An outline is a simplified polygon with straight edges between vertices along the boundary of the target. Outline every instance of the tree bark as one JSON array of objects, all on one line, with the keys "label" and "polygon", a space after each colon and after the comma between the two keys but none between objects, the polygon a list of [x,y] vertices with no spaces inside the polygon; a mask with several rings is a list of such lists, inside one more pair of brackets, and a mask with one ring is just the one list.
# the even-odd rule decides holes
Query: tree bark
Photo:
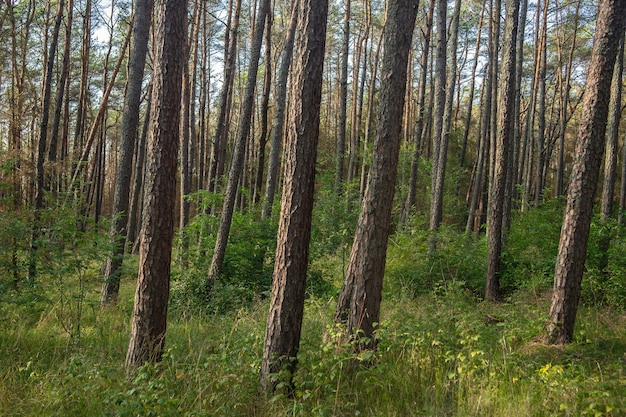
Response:
[{"label": "tree bark", "polygon": [[264,206],[262,214],[263,218],[270,218],[272,212],[280,168],[280,158],[283,136],[284,117],[287,91],[287,83],[290,65],[292,59],[296,27],[298,16],[298,6],[299,2],[295,1],[293,5],[291,15],[289,27],[282,55],[276,87],[276,95],[274,116],[272,124],[272,130],[271,147],[269,159]]},{"label": "tree bark", "polygon": [[593,213],[593,202],[598,180],[601,162],[605,146],[605,136],[608,113],[611,83],[617,51],[616,47],[624,35],[626,0],[604,0],[600,3],[592,52],[583,99],[583,111],[578,133],[575,159],[571,175],[556,264],[552,302],[549,323],[547,327],[549,341],[554,344],[564,344],[572,341],[588,241],[590,224]]},{"label": "tree bark", "polygon": [[500,291],[501,257],[503,241],[503,223],[507,177],[511,145],[514,137],[514,101],[516,76],[516,44],[519,10],[519,0],[505,0],[506,14],[504,33],[503,51],[498,102],[498,111],[494,176],[489,199],[487,231],[488,249],[488,264],[485,294],[485,299],[489,301],[499,301],[501,295]]},{"label": "tree bark", "polygon": [[139,111],[150,30],[152,18],[153,0],[137,0],[135,6],[132,33],[132,44],[129,61],[128,82],[122,117],[121,140],[118,159],[112,211],[113,220],[111,226],[110,235],[113,240],[113,253],[105,260],[104,273],[104,281],[101,292],[100,302],[104,305],[116,303],[119,290],[121,268],[123,263],[124,250],[126,239],[126,229],[128,222],[129,198],[132,172],[133,156],[138,135],[139,117]]},{"label": "tree bark", "polygon": [[600,255],[598,261],[598,269],[603,272],[607,268],[609,259],[608,252],[611,241],[611,234],[609,228],[606,227],[609,220],[613,215],[613,210],[617,165],[618,144],[619,140],[619,130],[622,111],[622,90],[624,55],[624,39],[622,36],[619,49],[613,77],[613,83],[611,89],[610,110],[607,128],[607,148],[605,152],[604,177],[601,201],[601,226],[601,235],[598,243]]},{"label": "tree bark", "polygon": [[[437,47],[435,81],[434,79],[435,98],[433,124],[434,122],[433,138],[431,201],[430,224],[429,229],[432,233],[439,229],[440,224],[442,220],[443,208],[443,198],[445,174],[445,169],[447,153],[447,142],[443,131],[446,90],[446,36],[447,0],[438,0],[437,5]],[[433,251],[436,249],[436,241],[434,235],[431,235],[430,250]]]},{"label": "tree bark", "polygon": [[52,37],[49,47],[46,59],[46,71],[43,86],[41,110],[42,111],[36,157],[35,176],[35,195],[31,244],[29,259],[29,269],[28,276],[30,281],[34,282],[36,274],[38,245],[37,242],[40,234],[39,225],[40,217],[44,202],[45,185],[44,180],[44,164],[45,154],[48,132],[48,126],[50,109],[51,89],[53,70],[57,47],[60,28],[63,16],[64,0],[60,0],[58,4],[58,11],[55,20]]},{"label": "tree bark", "polygon": [[339,88],[339,108],[338,123],[337,146],[336,178],[335,185],[337,194],[341,194],[343,186],[345,161],[347,112],[348,69],[350,36],[350,28],[351,0],[344,0],[344,9],[343,32],[341,62]]},{"label": "tree bark", "polygon": [[357,341],[357,349],[376,348],[376,342],[374,332],[379,321],[380,307],[387,246],[391,222],[391,212],[395,187],[399,152],[402,136],[402,119],[406,89],[406,82],[408,58],[418,6],[418,0],[393,0],[388,3],[387,20],[385,28],[383,66],[381,72],[381,80],[380,101],[377,119],[377,129],[369,174],[345,279],[338,301],[335,320],[347,324],[348,336]]},{"label": "tree bark", "polygon": [[219,188],[219,184],[225,168],[227,138],[230,125],[230,108],[232,104],[232,92],[236,67],[237,45],[241,7],[241,0],[236,0],[232,22],[227,27],[227,34],[224,61],[225,59],[224,79],[220,96],[219,113],[213,141],[213,146],[209,171],[209,191],[213,193],[217,192]]},{"label": "tree bark", "polygon": [[132,319],[131,337],[126,359],[126,369],[130,374],[146,362],[160,361],[165,340],[169,287],[176,192],[176,168],[179,140],[180,106],[184,51],[187,33],[187,0],[156,0],[156,30],[154,44],[155,65],[153,79],[153,93],[151,107],[150,138],[148,152],[148,173],[146,183],[146,200],[143,215],[143,231],[140,249],[139,272]]},{"label": "tree bark", "polygon": [[266,394],[273,393],[278,382],[272,375],[284,369],[289,370],[289,379],[285,381],[290,391],[292,376],[295,370],[299,346],[304,305],[315,179],[315,170],[319,129],[321,96],[328,4],[326,0],[301,0],[299,6],[298,30],[299,36],[296,49],[292,87],[293,104],[290,108],[290,115],[287,133],[285,180],[283,190],[271,300],[264,345],[259,384],[260,390]]},{"label": "tree bark", "polygon": [[435,5],[435,0],[430,0],[430,4],[428,13],[425,24],[425,30],[423,31],[424,43],[420,63],[420,73],[417,111],[417,115],[415,125],[415,133],[414,146],[410,170],[409,187],[403,215],[403,222],[405,225],[412,214],[416,199],[419,162],[421,154],[423,139],[423,134],[426,88],[428,73],[428,59],[431,39]]}]

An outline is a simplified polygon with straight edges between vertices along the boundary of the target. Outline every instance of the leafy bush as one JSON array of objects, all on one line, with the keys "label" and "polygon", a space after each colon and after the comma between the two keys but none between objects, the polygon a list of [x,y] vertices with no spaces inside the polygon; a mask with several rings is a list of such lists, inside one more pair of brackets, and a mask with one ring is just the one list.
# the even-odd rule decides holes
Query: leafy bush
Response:
[{"label": "leafy bush", "polygon": [[399,232],[390,238],[387,257],[386,282],[392,296],[405,293],[412,297],[416,295],[427,293],[438,287],[452,285],[460,285],[474,294],[479,294],[483,292],[486,267],[486,245],[484,239],[474,240],[461,233],[457,232],[454,227],[443,224],[437,234],[437,252],[431,253],[429,247],[430,232],[425,228],[412,229],[406,232]]},{"label": "leafy bush", "polygon": [[[175,309],[192,307],[221,312],[247,305],[254,299],[267,296],[271,288],[277,224],[273,221],[261,220],[258,212],[244,213],[236,212],[233,217],[222,272],[213,288],[209,288],[208,274],[220,220],[219,217],[201,213],[197,215],[177,238],[178,256],[174,257],[175,261],[171,291],[172,305]],[[220,197],[203,191],[190,196],[201,209],[207,209],[219,203]],[[183,246],[181,236],[185,236],[187,240]]]},{"label": "leafy bush", "polygon": [[501,278],[501,286],[508,294],[518,288],[528,288],[538,291],[542,291],[551,287],[553,279],[563,214],[563,199],[552,199],[544,202],[540,208],[532,208],[525,211],[517,212],[513,215],[511,226],[503,251],[503,272]]}]

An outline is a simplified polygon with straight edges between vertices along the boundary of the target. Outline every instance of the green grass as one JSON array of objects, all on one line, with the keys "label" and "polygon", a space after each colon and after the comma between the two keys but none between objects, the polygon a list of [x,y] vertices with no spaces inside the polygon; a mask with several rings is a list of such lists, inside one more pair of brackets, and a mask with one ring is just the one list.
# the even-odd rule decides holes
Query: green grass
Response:
[{"label": "green grass", "polygon": [[[334,342],[332,323],[334,300],[310,297],[307,301],[294,397],[262,398],[256,389],[268,305],[266,299],[227,314],[175,314],[169,321],[164,362],[142,367],[134,378],[127,380],[123,366],[128,339],[132,301],[132,280],[129,276],[123,283],[119,307],[110,309],[84,308],[80,340],[73,339],[62,322],[58,303],[45,304],[45,308],[34,310],[5,299],[1,304],[0,357],[0,416],[133,416],[137,415],[174,416],[274,416],[278,415],[381,416],[429,415],[487,416],[626,415],[626,376],[623,369],[626,358],[626,317],[606,308],[599,310],[583,307],[580,313],[575,342],[567,347],[549,347],[540,341],[549,301],[545,293],[537,295],[532,291],[517,291],[506,304],[495,305],[481,302],[460,285],[445,285],[430,293],[413,297],[386,295],[379,334],[379,350],[371,357],[356,356]],[[85,305],[96,301],[97,291],[86,292]]]},{"label": "green grass", "polygon": [[[190,256],[187,267],[175,262],[164,361],[142,367],[129,379],[123,366],[129,338],[137,264],[135,257],[126,261],[118,306],[104,309],[98,305],[102,259],[106,247],[91,234],[51,235],[65,243],[48,245],[42,252],[40,274],[34,284],[22,280],[16,289],[9,273],[13,264],[0,262],[0,416],[478,416],[626,416],[626,317],[624,313],[626,232],[619,231],[612,242],[608,271],[586,271],[574,342],[564,347],[548,346],[542,340],[548,315],[556,243],[562,208],[557,204],[515,216],[505,252],[503,282],[506,303],[494,304],[481,302],[486,256],[486,241],[467,238],[452,226],[443,226],[438,238],[441,246],[436,255],[428,254],[428,233],[418,224],[392,236],[389,246],[378,350],[357,355],[347,346],[337,344],[337,329],[333,325],[334,306],[349,254],[348,225],[314,239],[301,343],[292,398],[279,394],[266,399],[256,391],[268,308],[267,278],[271,269],[273,225],[257,225],[248,218],[240,218],[240,238],[231,242],[231,272],[219,288],[221,292],[206,299],[201,291],[206,269],[203,256]],[[19,267],[26,266],[25,250],[19,249]],[[10,261],[10,251],[0,252],[0,258]],[[69,227],[66,223],[53,230],[62,231]],[[338,221],[328,217],[328,225]]]}]

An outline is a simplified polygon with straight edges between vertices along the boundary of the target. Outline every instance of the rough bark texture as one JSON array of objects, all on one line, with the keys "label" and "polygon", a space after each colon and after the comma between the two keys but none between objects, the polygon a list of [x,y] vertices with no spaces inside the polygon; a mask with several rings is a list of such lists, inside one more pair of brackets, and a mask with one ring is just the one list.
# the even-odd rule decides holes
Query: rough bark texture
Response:
[{"label": "rough bark texture", "polygon": [[575,158],[572,170],[556,265],[550,319],[547,328],[550,342],[556,344],[568,343],[572,340],[589,235],[590,222],[593,214],[593,201],[596,190],[605,143],[605,136],[610,94],[610,88],[618,44],[624,33],[626,0],[603,0],[600,4],[592,53],[583,100],[582,119],[579,127]]},{"label": "rough bark texture", "polygon": [[296,1],[293,6],[291,19],[282,55],[276,88],[275,110],[272,125],[272,130],[271,147],[268,166],[268,170],[263,210],[262,214],[263,218],[267,218],[271,217],[278,180],[280,168],[280,157],[282,145],[285,107],[287,92],[287,83],[290,65],[292,58],[295,35],[298,13],[298,2]]},{"label": "rough bark texture", "polygon": [[516,43],[519,9],[519,0],[506,0],[506,15],[501,75],[498,102],[498,113],[495,156],[494,176],[489,200],[487,236],[488,242],[488,265],[485,294],[485,298],[490,301],[497,301],[500,297],[500,287],[499,278],[501,270],[501,257],[503,238],[503,222],[506,184],[510,153],[509,150],[512,144],[514,131],[514,105],[516,62]]},{"label": "rough bark texture", "polygon": [[277,381],[272,375],[286,368],[292,374],[295,369],[303,315],[313,201],[316,158],[319,132],[319,122],[328,1],[302,0],[299,5],[300,13],[298,20],[298,38],[292,85],[293,104],[290,108],[289,124],[287,133],[285,177],[281,205],[281,214],[278,234],[271,302],[265,338],[259,385],[260,390],[267,394],[275,390]]},{"label": "rough bark texture", "polygon": [[613,208],[615,192],[615,185],[617,173],[617,164],[619,137],[619,129],[622,110],[622,92],[624,39],[622,37],[615,67],[611,90],[610,113],[607,128],[607,148],[605,152],[604,175],[601,202],[601,226],[602,224],[598,245],[600,254],[599,254],[597,267],[601,271],[605,271],[609,262],[609,250],[611,242],[611,233],[610,228],[606,227],[609,220],[613,215]]},{"label": "rough bark texture", "polygon": [[179,143],[179,132],[181,89],[184,47],[187,28],[187,0],[158,0],[156,4],[156,30],[154,46],[155,65],[153,79],[153,93],[151,107],[151,131],[148,150],[148,161],[142,235],[140,249],[139,272],[132,321],[131,337],[126,359],[127,370],[131,372],[147,361],[157,361],[161,359],[165,338],[169,288],[172,242],[174,227],[174,213],[176,194],[175,185],[177,156]]},{"label": "rough bark texture", "polygon": [[344,179],[345,154],[346,144],[347,108],[348,72],[348,67],[350,44],[350,28],[351,0],[345,0],[345,5],[343,27],[342,52],[341,59],[341,77],[339,83],[339,107],[337,141],[336,183],[336,189],[337,193],[341,193]]},{"label": "rough bark texture", "polygon": [[102,287],[100,300],[102,304],[115,304],[119,290],[121,268],[123,261],[124,249],[128,219],[129,199],[134,151],[138,136],[139,114],[145,65],[152,17],[153,0],[138,0],[135,5],[131,48],[129,64],[128,82],[122,117],[121,140],[118,159],[112,211],[113,219],[110,232],[114,245],[113,253],[106,260],[104,270],[104,283]]},{"label": "rough bark texture", "polygon": [[383,279],[390,226],[392,204],[395,187],[399,151],[401,140],[402,119],[406,86],[407,64],[418,5],[418,0],[394,0],[389,2],[385,30],[384,56],[381,78],[380,102],[377,119],[377,132],[373,147],[372,161],[345,279],[337,306],[336,321],[348,324],[348,335],[355,337],[365,337],[360,348],[375,348],[374,332],[379,321],[379,317]]},{"label": "rough bark texture", "polygon": [[[434,231],[438,229],[442,219],[443,193],[444,189],[445,167],[445,161],[447,148],[447,144],[442,145],[443,141],[443,120],[445,107],[446,87],[446,30],[447,0],[439,0],[437,4],[437,51],[436,60],[434,117],[432,178],[431,197],[430,230]],[[435,248],[434,239],[431,242],[431,250]]]}]

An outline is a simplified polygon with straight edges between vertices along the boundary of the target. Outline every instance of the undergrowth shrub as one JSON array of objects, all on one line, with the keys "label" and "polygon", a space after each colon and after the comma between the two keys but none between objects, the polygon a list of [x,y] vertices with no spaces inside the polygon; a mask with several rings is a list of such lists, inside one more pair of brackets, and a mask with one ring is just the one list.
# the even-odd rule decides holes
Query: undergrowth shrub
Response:
[{"label": "undergrowth shrub", "polygon": [[[276,240],[276,220],[261,220],[259,212],[246,213],[236,212],[233,217],[222,272],[212,289],[208,287],[208,274],[220,220],[218,216],[201,213],[197,214],[183,232],[177,236],[176,246],[178,254],[174,259],[172,286],[172,304],[174,308],[199,308],[221,312],[249,304],[255,298],[268,296],[271,286]],[[200,203],[200,207],[217,203],[214,197],[203,191],[201,196],[194,196]],[[182,238],[183,234],[187,240],[183,245]]]},{"label": "undergrowth shrub", "polygon": [[549,289],[552,285],[563,214],[563,199],[551,199],[543,202],[541,207],[513,213],[510,230],[503,249],[502,258],[503,271],[500,279],[501,285],[505,293],[510,294],[518,288],[528,288],[534,291],[543,291]]},{"label": "undergrowth shrub", "polygon": [[438,287],[450,285],[460,285],[473,294],[479,294],[483,291],[486,266],[486,245],[484,239],[475,240],[458,231],[452,226],[443,224],[437,234],[437,252],[431,253],[429,249],[430,232],[425,228],[411,228],[406,231],[397,233],[390,237],[388,250],[385,281],[391,295],[405,294],[411,297],[421,294],[425,294]]}]

